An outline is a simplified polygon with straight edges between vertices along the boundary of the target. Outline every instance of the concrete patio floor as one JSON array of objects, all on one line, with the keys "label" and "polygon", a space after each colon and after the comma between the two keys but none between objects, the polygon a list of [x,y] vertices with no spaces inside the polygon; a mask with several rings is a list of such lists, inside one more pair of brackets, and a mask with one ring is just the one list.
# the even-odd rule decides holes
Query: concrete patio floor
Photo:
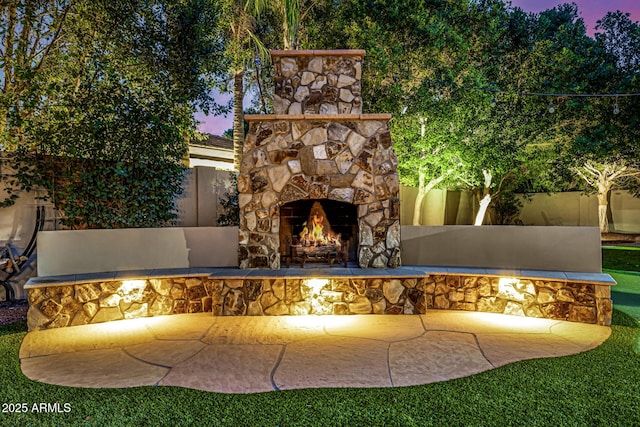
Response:
[{"label": "concrete patio floor", "polygon": [[485,313],[433,310],[424,315],[300,316],[265,317],[213,317],[210,313],[188,314],[147,318],[32,332],[27,334],[20,349],[21,368],[26,376],[36,381],[73,387],[116,388],[151,385],[183,387],[225,393],[250,393],[289,389],[328,387],[386,387],[425,384],[471,375],[524,359],[564,356],[595,348],[607,339],[610,333],[609,327],[542,319],[526,318]]}]

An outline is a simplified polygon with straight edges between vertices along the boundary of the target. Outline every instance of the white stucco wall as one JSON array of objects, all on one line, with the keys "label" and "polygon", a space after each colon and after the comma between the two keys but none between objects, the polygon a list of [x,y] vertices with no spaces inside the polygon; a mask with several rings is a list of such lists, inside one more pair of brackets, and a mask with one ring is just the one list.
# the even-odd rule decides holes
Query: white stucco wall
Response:
[{"label": "white stucco wall", "polygon": [[599,228],[593,227],[479,226],[437,226],[433,227],[417,226],[402,226],[401,230],[402,242],[402,265],[457,266],[466,267],[588,272],[601,273],[602,259]]},{"label": "white stucco wall", "polygon": [[100,272],[178,268],[207,267],[238,267],[238,227],[209,227],[187,228],[166,228],[113,229],[105,230],[72,230],[41,232],[38,236],[38,276],[49,276]]}]

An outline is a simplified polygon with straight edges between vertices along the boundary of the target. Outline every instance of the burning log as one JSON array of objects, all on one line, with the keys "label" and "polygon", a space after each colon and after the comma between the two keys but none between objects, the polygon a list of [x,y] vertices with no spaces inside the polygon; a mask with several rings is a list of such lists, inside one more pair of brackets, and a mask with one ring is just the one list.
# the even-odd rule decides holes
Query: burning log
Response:
[{"label": "burning log", "polygon": [[315,247],[320,246],[334,247],[339,249],[341,246],[340,234],[334,233],[327,219],[324,210],[319,202],[315,201],[312,205],[309,218],[303,225],[303,229],[299,236],[301,246],[311,246]]},{"label": "burning log", "polygon": [[348,243],[344,247],[340,234],[334,232],[327,218],[324,210],[319,202],[315,201],[311,208],[308,220],[303,223],[303,228],[298,237],[292,235],[291,244],[291,254],[287,260],[287,266],[289,266],[291,260],[299,260],[303,269],[305,261],[311,261],[326,262],[331,266],[337,261],[347,265],[347,259]]}]

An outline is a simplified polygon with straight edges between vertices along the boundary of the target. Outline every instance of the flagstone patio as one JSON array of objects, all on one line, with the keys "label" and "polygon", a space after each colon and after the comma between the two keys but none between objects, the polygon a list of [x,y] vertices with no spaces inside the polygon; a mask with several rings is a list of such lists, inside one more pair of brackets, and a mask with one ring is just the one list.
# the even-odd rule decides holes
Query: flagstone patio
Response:
[{"label": "flagstone patio", "polygon": [[36,381],[73,387],[116,388],[154,385],[177,386],[224,393],[251,393],[290,389],[328,387],[384,387],[418,385],[467,376],[525,359],[571,355],[594,348],[606,340],[610,333],[610,327],[554,320],[508,316],[501,314],[440,310],[432,310],[423,315],[385,316],[366,315],[326,316],[214,317],[209,313],[184,314],[116,321],[105,323],[28,332],[20,349],[21,368],[26,376]]}]

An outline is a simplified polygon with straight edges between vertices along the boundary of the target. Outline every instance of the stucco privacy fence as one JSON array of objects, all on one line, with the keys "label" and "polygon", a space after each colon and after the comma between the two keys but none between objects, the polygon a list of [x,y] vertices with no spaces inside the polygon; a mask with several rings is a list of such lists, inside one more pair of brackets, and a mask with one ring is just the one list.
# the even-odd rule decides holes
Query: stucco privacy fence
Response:
[{"label": "stucco privacy fence", "polygon": [[224,227],[46,231],[38,235],[38,276],[31,279],[25,287],[30,305],[28,317],[29,330],[55,328],[133,318],[196,312],[210,312],[214,315],[397,314],[418,314],[434,309],[468,310],[609,325],[611,320],[610,286],[616,285],[610,276],[601,272],[600,236],[597,227],[558,227],[462,226],[425,227],[403,226],[401,230],[402,267],[393,269],[333,268],[296,268],[276,270],[242,270],[238,268],[238,227]]}]

